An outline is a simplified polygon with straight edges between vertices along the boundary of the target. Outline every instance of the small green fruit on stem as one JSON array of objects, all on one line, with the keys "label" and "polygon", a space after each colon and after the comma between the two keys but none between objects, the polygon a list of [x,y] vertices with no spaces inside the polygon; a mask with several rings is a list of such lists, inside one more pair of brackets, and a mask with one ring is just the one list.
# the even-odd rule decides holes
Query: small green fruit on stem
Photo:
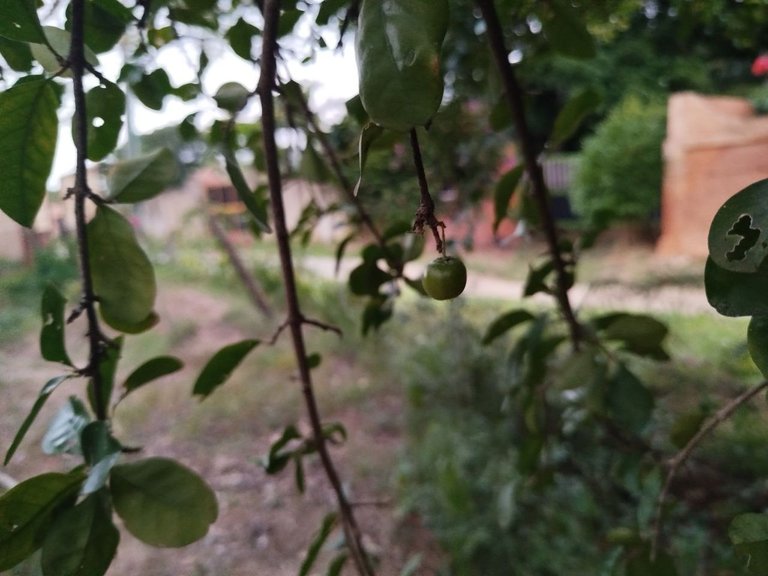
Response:
[{"label": "small green fruit on stem", "polygon": [[446,300],[458,297],[463,291],[466,285],[467,277],[467,271],[463,262],[458,258],[450,256],[440,256],[431,262],[426,269],[422,281],[424,289],[429,296],[436,300]]}]

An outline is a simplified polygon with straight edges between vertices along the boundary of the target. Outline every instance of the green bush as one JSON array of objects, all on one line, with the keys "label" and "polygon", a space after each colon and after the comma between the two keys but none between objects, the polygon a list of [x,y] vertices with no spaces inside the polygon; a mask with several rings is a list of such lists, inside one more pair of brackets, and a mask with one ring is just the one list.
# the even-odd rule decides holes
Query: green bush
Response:
[{"label": "green bush", "polygon": [[662,161],[662,143],[665,134],[666,108],[664,103],[643,101],[634,96],[630,96],[617,106],[584,144],[579,168],[576,175],[572,197],[575,211],[584,219],[587,225],[602,228],[613,222],[623,220],[645,220],[652,216],[659,208],[663,166]]}]

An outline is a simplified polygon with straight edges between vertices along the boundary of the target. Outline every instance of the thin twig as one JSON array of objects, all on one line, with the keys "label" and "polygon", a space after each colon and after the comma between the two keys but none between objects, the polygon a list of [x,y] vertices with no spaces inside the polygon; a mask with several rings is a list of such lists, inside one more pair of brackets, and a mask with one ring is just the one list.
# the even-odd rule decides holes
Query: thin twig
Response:
[{"label": "thin twig", "polygon": [[435,202],[430,194],[417,134],[416,128],[412,128],[410,132],[410,141],[420,189],[420,204],[416,214],[413,226],[413,230],[418,233],[423,233],[425,226],[430,228],[435,239],[436,247],[437,251],[444,255],[445,248],[441,232],[441,230],[445,228],[445,224],[437,219],[434,212],[435,208]]},{"label": "thin twig", "polygon": [[340,338],[343,337],[343,331],[339,327],[317,320],[304,317],[303,320],[303,324],[313,326],[320,329],[324,331],[329,331],[337,334]]},{"label": "thin twig", "polygon": [[655,559],[658,548],[662,527],[663,507],[675,477],[680,468],[687,460],[700,443],[722,423],[728,419],[736,410],[768,387],[768,381],[765,381],[747,390],[726,404],[711,417],[676,455],[668,461],[668,472],[662,489],[657,499],[651,548],[651,557]]},{"label": "thin twig", "polygon": [[574,313],[568,294],[569,278],[565,261],[560,250],[559,235],[551,212],[549,195],[544,179],[543,172],[538,160],[525,112],[522,90],[518,82],[513,68],[508,59],[509,52],[506,47],[503,32],[493,0],[476,0],[486,24],[487,34],[493,55],[504,86],[505,94],[512,112],[526,169],[541,219],[548,246],[548,250],[555,269],[556,279],[555,295],[561,312],[568,326],[573,349],[578,349],[583,333],[582,329]]},{"label": "thin twig", "polygon": [[82,284],[81,306],[86,316],[88,327],[89,356],[88,365],[81,372],[90,378],[90,384],[93,394],[97,420],[107,420],[107,404],[101,372],[99,368],[104,352],[104,340],[100,328],[95,306],[96,298],[93,287],[86,223],[85,203],[91,194],[88,186],[86,165],[87,153],[87,131],[88,127],[83,79],[85,72],[84,37],[84,0],[72,0],[72,22],[70,50],[68,60],[73,76],[73,87],[75,107],[74,128],[74,139],[77,152],[76,163],[75,183],[73,187],[77,236]]},{"label": "thin twig", "polygon": [[363,576],[372,576],[374,573],[362,543],[362,535],[329,452],[315,396],[310,366],[308,362],[303,332],[304,319],[299,302],[290,244],[290,235],[287,229],[277,146],[275,139],[276,126],[273,93],[276,77],[276,63],[275,54],[280,11],[280,0],[264,0],[264,21],[261,66],[261,73],[258,90],[262,107],[262,121],[264,145],[271,202],[276,237],[281,261],[290,329],[303,392],[314,439],[322,465],[335,494],[342,519],[347,545],[358,572]]}]

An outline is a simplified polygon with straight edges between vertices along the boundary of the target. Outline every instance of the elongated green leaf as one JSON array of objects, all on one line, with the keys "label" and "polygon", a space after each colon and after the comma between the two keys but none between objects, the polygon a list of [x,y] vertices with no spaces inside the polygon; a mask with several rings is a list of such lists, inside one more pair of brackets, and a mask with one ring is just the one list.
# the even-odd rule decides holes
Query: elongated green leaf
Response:
[{"label": "elongated green leaf", "polygon": [[440,53],[448,22],[448,4],[446,0],[432,0],[428,2],[409,0],[391,0],[385,3],[378,0],[363,0],[359,13],[356,46],[361,101],[371,119],[383,127],[404,130],[427,124],[440,106],[443,93],[443,82],[440,66]]},{"label": "elongated green leaf", "polygon": [[768,570],[768,514],[749,513],[740,515],[734,518],[729,528],[729,536],[738,554],[746,557],[746,564],[748,568],[748,573],[759,575],[765,574]]},{"label": "elongated green leaf", "polygon": [[0,55],[13,70],[21,72],[29,72],[33,63],[32,53],[28,44],[11,40],[0,36]]},{"label": "elongated green leaf", "polygon": [[755,183],[742,190],[726,201],[716,213],[709,230],[708,243],[710,257],[717,266],[727,271],[742,273],[755,273],[760,271],[768,253],[768,208],[764,199],[768,193],[768,179]]},{"label": "elongated green leaf", "polygon": [[95,216],[87,226],[94,289],[98,298],[100,312],[106,323],[116,330],[131,333],[141,330],[148,319],[152,316],[156,293],[156,284],[154,270],[148,258],[137,242],[133,229],[128,221],[116,211],[106,206],[99,206]]},{"label": "elongated green leaf", "polygon": [[307,552],[307,554],[299,570],[299,576],[307,576],[312,568],[323,545],[327,539],[337,522],[338,517],[336,513],[329,513],[324,518],[320,529],[316,534]]},{"label": "elongated green leaf", "polygon": [[559,113],[555,121],[552,133],[549,140],[549,147],[555,149],[559,148],[568,138],[574,134],[586,116],[592,112],[600,105],[602,98],[600,94],[590,88],[577,94],[569,100]]},{"label": "elongated green leaf", "polygon": [[552,11],[550,17],[543,19],[542,24],[545,35],[554,49],[565,56],[583,59],[592,58],[595,54],[594,42],[579,15],[568,0],[551,0],[548,4]]},{"label": "elongated green leaf", "polygon": [[[111,82],[97,86],[92,89],[86,94],[87,132],[88,137],[87,142],[88,158],[95,161],[101,160],[115,149],[123,122],[123,116],[125,112],[125,95],[119,87]],[[77,122],[73,122],[73,135]]]},{"label": "elongated green leaf", "polygon": [[109,199],[119,203],[135,203],[150,199],[164,191],[176,178],[178,174],[178,162],[172,152],[166,148],[159,148],[151,153],[114,164],[111,169],[108,177]]},{"label": "elongated green leaf", "polygon": [[61,507],[73,504],[84,477],[81,471],[74,471],[68,474],[52,473],[43,474],[26,480],[0,496],[0,572],[10,569],[30,555],[41,546],[54,514]]},{"label": "elongated green leaf", "polygon": [[44,290],[41,306],[43,324],[40,336],[40,347],[42,358],[52,362],[59,362],[72,367],[72,363],[67,353],[64,336],[64,315],[66,300],[56,288],[50,285]]},{"label": "elongated green leaf", "polygon": [[359,177],[354,189],[354,196],[358,194],[362,183],[364,171],[366,165],[369,152],[374,142],[384,133],[384,129],[380,126],[369,122],[362,129],[359,141],[358,149],[359,167]]},{"label": "elongated green leaf", "polygon": [[161,547],[182,547],[203,537],[218,515],[218,506],[213,491],[195,472],[172,460],[161,458],[149,458],[132,463],[115,466],[112,470],[110,484],[115,510],[124,522],[127,529],[137,538],[150,545]]},{"label": "elongated green leaf", "polygon": [[[35,58],[48,73],[61,75],[65,77],[72,77],[72,71],[64,68],[71,44],[71,35],[68,31],[52,26],[44,26],[43,31],[45,35],[45,42],[32,44],[31,49],[32,53]],[[99,67],[98,57],[86,46],[85,49],[85,58],[87,63],[94,67]]]},{"label": "elongated green leaf", "polygon": [[59,102],[56,92],[49,82],[42,77],[30,76],[0,94],[0,175],[0,209],[22,226],[31,227],[44,198],[46,181],[51,169],[58,131],[57,109]]},{"label": "elongated green leaf", "polygon": [[45,454],[82,454],[80,439],[82,430],[91,422],[91,417],[83,403],[75,396],[70,396],[67,402],[61,406],[51,421],[41,442],[41,448]]},{"label": "elongated green leaf", "polygon": [[104,576],[116,553],[120,537],[119,532],[112,522],[110,509],[107,497],[102,494],[90,494],[87,498],[72,508],[66,510],[56,518],[47,534],[42,547],[41,564],[44,576]]},{"label": "elongated green leaf", "polygon": [[208,362],[199,375],[193,387],[193,395],[200,396],[204,399],[225,382],[234,370],[253,349],[260,344],[259,340],[249,339],[226,346],[218,351]]},{"label": "elongated green leaf", "polygon": [[768,317],[760,317],[756,316],[751,319],[748,330],[748,346],[751,358],[763,375],[768,378]]},{"label": "elongated green leaf", "polygon": [[96,398],[95,382],[93,378],[89,379],[88,398],[94,413],[98,414],[99,410],[97,406],[100,401],[105,408],[110,404],[114,387],[117,368],[121,356],[124,337],[120,336],[108,344],[99,363],[100,384],[101,384],[100,399]]},{"label": "elongated green leaf", "polygon": [[36,5],[34,0],[3,0],[0,4],[0,36],[14,40],[26,42],[44,42],[44,35],[36,10]]},{"label": "elongated green leaf", "polygon": [[81,493],[86,494],[95,493],[103,487],[108,479],[110,470],[117,461],[122,451],[122,446],[112,435],[109,425],[103,421],[95,421],[88,424],[81,432],[81,445],[84,458],[90,469],[87,479],[83,486]]},{"label": "elongated green leaf", "polygon": [[183,362],[177,358],[172,356],[161,356],[149,360],[134,370],[126,379],[123,385],[125,396],[150,382],[167,375],[174,373],[183,368]]},{"label": "elongated green leaf", "polygon": [[326,576],[339,576],[342,572],[343,568],[348,560],[349,556],[346,552],[342,552],[335,557],[330,563],[327,571]]},{"label": "elongated green leaf", "polygon": [[494,214],[495,212],[493,227],[494,233],[497,231],[500,224],[507,215],[511,199],[524,173],[524,165],[520,164],[503,175],[495,187],[494,198]]},{"label": "elongated green leaf", "polygon": [[602,336],[609,340],[616,340],[622,342],[624,349],[638,355],[659,359],[669,359],[662,345],[669,331],[666,325],[651,316],[625,313],[613,313],[594,318],[593,323]]},{"label": "elongated green leaf", "polygon": [[283,450],[288,444],[295,440],[299,440],[303,438],[294,425],[289,425],[284,430],[282,434],[271,446],[268,455],[263,459],[262,464],[267,474],[273,475],[283,470],[288,463],[302,448]]},{"label": "elongated green leaf", "polygon": [[516,326],[534,319],[533,315],[525,310],[513,310],[496,318],[488,328],[483,338],[482,343],[486,345]]},{"label": "elongated green leaf", "polygon": [[34,421],[47,400],[60,384],[73,376],[71,375],[63,375],[51,379],[44,385],[38,396],[32,408],[20,427],[9,448],[4,460],[4,465],[8,464]]},{"label": "elongated green leaf", "polygon": [[606,398],[606,403],[610,416],[623,427],[637,434],[642,431],[650,418],[654,407],[654,399],[652,394],[638,378],[625,367],[621,366],[615,375],[609,380]]},{"label": "elongated green leaf", "polygon": [[269,222],[267,202],[263,195],[259,196],[253,191],[247,183],[240,167],[234,155],[233,151],[230,149],[224,153],[226,170],[235,189],[240,199],[252,215],[257,226],[263,233],[270,233],[272,232]]},{"label": "elongated green leaf", "polygon": [[760,270],[754,273],[746,273],[730,271],[717,265],[711,257],[707,261],[705,268],[705,288],[708,301],[721,315],[732,317],[758,315],[768,315],[768,299],[764,298],[768,290],[768,271]]}]

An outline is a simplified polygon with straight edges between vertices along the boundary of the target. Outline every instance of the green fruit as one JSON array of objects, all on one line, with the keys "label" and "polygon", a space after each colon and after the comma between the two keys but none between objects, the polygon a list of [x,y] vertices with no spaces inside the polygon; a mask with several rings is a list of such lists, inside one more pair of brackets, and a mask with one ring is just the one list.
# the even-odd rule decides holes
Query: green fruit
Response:
[{"label": "green fruit", "polygon": [[458,297],[463,291],[466,285],[467,277],[467,271],[465,266],[461,260],[457,258],[449,256],[441,256],[431,262],[426,269],[422,281],[424,289],[429,296],[436,300],[446,300]]},{"label": "green fruit", "polygon": [[238,83],[234,82],[227,82],[221,86],[214,97],[214,99],[219,107],[232,113],[237,112],[244,108],[247,103],[250,96],[250,92],[245,87]]}]

